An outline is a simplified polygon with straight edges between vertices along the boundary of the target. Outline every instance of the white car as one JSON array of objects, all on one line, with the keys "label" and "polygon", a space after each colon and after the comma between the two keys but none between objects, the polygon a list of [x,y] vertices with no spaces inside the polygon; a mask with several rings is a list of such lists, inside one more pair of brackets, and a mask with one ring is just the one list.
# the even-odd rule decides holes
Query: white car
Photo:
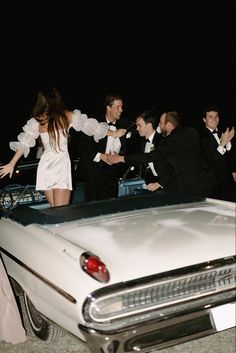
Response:
[{"label": "white car", "polygon": [[50,209],[44,200],[28,200],[29,192],[21,193],[22,202],[15,201],[15,197],[8,192],[2,193],[2,201],[0,225],[0,251],[8,273],[13,283],[16,295],[23,294],[29,320],[36,335],[45,341],[55,339],[60,332],[61,327],[86,342],[92,353],[149,352],[207,335],[235,326],[235,203],[183,195],[168,194],[162,191],[150,194],[123,197],[107,201],[80,203]]}]

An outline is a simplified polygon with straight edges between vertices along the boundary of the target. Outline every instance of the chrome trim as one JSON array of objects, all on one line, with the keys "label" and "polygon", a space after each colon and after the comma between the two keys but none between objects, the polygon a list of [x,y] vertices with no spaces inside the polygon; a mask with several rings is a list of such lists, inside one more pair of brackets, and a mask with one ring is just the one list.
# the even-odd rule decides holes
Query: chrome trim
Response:
[{"label": "chrome trim", "polygon": [[89,295],[84,304],[83,309],[83,314],[85,321],[89,327],[96,329],[107,330],[110,326],[110,329],[125,327],[129,327],[136,323],[141,322],[145,323],[151,320],[162,320],[166,317],[180,315],[187,312],[192,312],[204,309],[205,303],[213,307],[222,302],[233,301],[234,295],[235,285],[231,284],[220,290],[210,290],[205,293],[201,293],[195,292],[184,298],[175,298],[162,304],[158,302],[148,304],[143,307],[133,307],[114,315],[108,313],[104,319],[95,318],[91,312],[91,308],[101,301],[112,298],[124,297],[126,293],[141,293],[143,288],[147,289],[152,287],[169,281],[173,281],[185,276],[192,276],[200,274],[205,271],[211,272],[215,270],[221,270],[221,268],[229,266],[235,266],[236,256],[229,257],[215,260],[162,273],[146,277],[101,288]]},{"label": "chrome trim", "polygon": [[195,313],[187,314],[180,317],[164,320],[159,322],[155,320],[147,323],[144,325],[135,325],[125,330],[117,330],[106,332],[91,329],[80,325],[79,328],[85,337],[88,346],[92,353],[96,353],[99,351],[106,353],[110,352],[115,353],[133,352],[137,351],[141,353],[149,352],[155,349],[161,349],[214,333],[216,331],[211,322],[208,310]]},{"label": "chrome trim", "polygon": [[68,293],[66,292],[62,289],[48,280],[30,267],[28,266],[20,260],[10,253],[1,247],[0,246],[0,251],[3,253],[12,260],[18,264],[18,265],[26,270],[32,274],[48,286],[54,290],[66,299],[75,304],[76,303],[76,299]]}]

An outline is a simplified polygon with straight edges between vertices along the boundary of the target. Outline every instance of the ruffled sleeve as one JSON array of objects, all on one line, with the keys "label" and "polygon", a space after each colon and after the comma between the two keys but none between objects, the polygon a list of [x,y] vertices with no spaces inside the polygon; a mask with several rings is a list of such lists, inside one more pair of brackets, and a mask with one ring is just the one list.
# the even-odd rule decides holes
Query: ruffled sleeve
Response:
[{"label": "ruffled sleeve", "polygon": [[23,131],[25,132],[21,132],[17,137],[18,141],[13,141],[9,143],[10,147],[13,151],[22,150],[25,158],[28,156],[31,147],[35,146],[36,140],[38,138],[39,134],[39,123],[33,118],[32,118],[27,121],[26,125],[23,126]]},{"label": "ruffled sleeve", "polygon": [[105,137],[108,129],[109,129],[109,125],[107,123],[103,122],[99,123],[96,119],[92,118],[88,118],[86,114],[82,114],[79,110],[74,110],[73,113],[72,117],[72,121],[69,127],[73,127],[76,131],[81,131],[88,135],[89,136],[93,136],[95,141],[98,142],[99,140],[100,139]]}]

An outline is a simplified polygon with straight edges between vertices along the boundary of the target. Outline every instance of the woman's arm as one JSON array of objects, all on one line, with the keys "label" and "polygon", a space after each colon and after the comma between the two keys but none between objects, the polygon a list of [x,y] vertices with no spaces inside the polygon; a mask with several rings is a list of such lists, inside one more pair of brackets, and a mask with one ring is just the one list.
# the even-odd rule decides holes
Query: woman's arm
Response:
[{"label": "woman's arm", "polygon": [[92,118],[88,118],[87,114],[82,114],[79,110],[75,110],[72,112],[67,111],[66,114],[70,124],[70,127],[72,127],[77,131],[81,131],[87,135],[89,136],[93,136],[95,141],[98,142],[100,139],[106,137],[104,136],[109,136],[120,137],[124,135],[126,131],[125,129],[120,129],[115,131],[109,130],[109,126],[107,123],[103,122],[98,122],[96,119]]},{"label": "woman's arm", "polygon": [[14,169],[15,165],[22,155],[24,155],[25,159],[29,154],[30,148],[34,146],[37,138],[38,138],[39,134],[38,129],[39,123],[33,118],[32,118],[27,121],[26,125],[23,126],[23,132],[22,132],[17,136],[18,140],[16,141],[10,142],[10,147],[15,153],[13,157],[8,164],[1,166],[0,167],[0,178],[4,178],[8,173],[11,179]]},{"label": "woman's arm", "polygon": [[116,130],[107,130],[107,136],[112,136],[116,138],[116,137],[120,137],[124,136],[127,130],[125,129],[120,129]]}]

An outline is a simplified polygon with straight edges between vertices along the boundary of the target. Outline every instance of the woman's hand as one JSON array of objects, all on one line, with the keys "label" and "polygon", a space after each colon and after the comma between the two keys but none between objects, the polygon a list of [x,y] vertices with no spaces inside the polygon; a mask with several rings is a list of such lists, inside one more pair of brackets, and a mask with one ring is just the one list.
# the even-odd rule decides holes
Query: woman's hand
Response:
[{"label": "woman's hand", "polygon": [[125,129],[120,129],[116,130],[107,130],[107,136],[111,136],[115,138],[124,136],[127,130]]},{"label": "woman's hand", "polygon": [[115,132],[114,136],[115,134],[115,137],[120,137],[124,136],[127,130],[125,129],[120,129],[113,131]]},{"label": "woman's hand", "polygon": [[7,164],[2,166],[0,166],[0,178],[2,178],[6,176],[8,173],[10,178],[11,178],[14,170],[14,166],[10,163]]}]

